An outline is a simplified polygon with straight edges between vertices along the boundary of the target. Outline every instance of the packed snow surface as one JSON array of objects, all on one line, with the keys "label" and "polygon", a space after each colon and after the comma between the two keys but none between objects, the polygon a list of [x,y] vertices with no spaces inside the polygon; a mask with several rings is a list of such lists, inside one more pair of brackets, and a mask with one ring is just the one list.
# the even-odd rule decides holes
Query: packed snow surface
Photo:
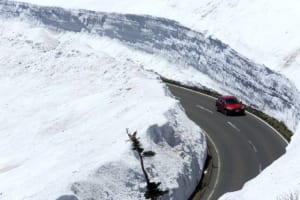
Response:
[{"label": "packed snow surface", "polygon": [[99,38],[91,38],[85,34],[55,32],[42,27],[19,21],[0,19],[0,92],[1,96],[0,103],[1,110],[0,123],[0,200],[37,200],[56,199],[64,195],[74,195],[80,199],[144,199],[145,182],[138,159],[132,151],[126,132],[126,127],[131,131],[137,131],[142,143],[145,148],[156,152],[156,156],[147,160],[145,164],[151,179],[162,183],[161,187],[170,191],[163,199],[186,199],[191,195],[201,176],[206,153],[206,142],[201,130],[186,117],[177,100],[173,98],[158,77],[130,60],[118,60],[110,56],[94,45],[98,43]]}]

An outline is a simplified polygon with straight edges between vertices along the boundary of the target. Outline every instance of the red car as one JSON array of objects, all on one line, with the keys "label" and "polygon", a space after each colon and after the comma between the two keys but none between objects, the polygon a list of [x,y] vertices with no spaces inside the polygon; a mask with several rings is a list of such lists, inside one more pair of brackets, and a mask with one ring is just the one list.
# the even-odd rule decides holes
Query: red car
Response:
[{"label": "red car", "polygon": [[242,102],[238,101],[238,100],[236,97],[232,96],[220,96],[216,101],[216,110],[219,111],[223,112],[225,115],[234,114],[239,114],[244,115],[245,113],[245,108]]}]

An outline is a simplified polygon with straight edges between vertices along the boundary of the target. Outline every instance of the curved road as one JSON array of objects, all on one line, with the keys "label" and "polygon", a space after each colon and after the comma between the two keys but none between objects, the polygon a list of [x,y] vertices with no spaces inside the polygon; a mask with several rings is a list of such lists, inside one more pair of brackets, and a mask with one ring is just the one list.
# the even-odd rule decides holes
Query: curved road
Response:
[{"label": "curved road", "polygon": [[280,156],[285,153],[285,148],[287,144],[277,133],[263,122],[249,114],[242,116],[227,116],[215,110],[215,100],[205,95],[196,92],[172,85],[168,84],[170,90],[180,101],[190,119],[199,125],[209,136],[213,142],[218,152],[211,152],[213,156],[213,170],[212,174],[213,184],[210,183],[208,190],[202,199],[217,200],[223,193],[234,191],[241,189],[244,183],[258,174]]}]

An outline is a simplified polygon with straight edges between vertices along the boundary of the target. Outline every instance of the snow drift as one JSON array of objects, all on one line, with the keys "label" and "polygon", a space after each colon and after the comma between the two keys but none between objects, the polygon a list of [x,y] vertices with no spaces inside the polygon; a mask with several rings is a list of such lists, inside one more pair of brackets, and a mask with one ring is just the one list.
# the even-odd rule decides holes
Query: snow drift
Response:
[{"label": "snow drift", "polygon": [[[157,75],[142,68],[136,63],[128,59],[125,61],[116,59],[86,43],[89,36],[82,33],[52,31],[36,24],[21,21],[17,19],[8,19],[0,16],[0,105],[1,109],[0,120],[0,200],[41,199],[144,199],[143,194],[145,183],[138,160],[132,151],[126,132],[126,127],[133,131],[137,130],[142,143],[145,148],[156,152],[156,157],[146,160],[145,165],[150,174],[151,179],[162,183],[161,187],[170,191],[163,199],[187,199],[192,193],[200,179],[206,154],[206,145],[205,138],[200,129],[186,117],[182,109],[163,84]],[[0,1],[0,13],[3,14],[6,2]],[[26,13],[15,11],[22,15]]]},{"label": "snow drift", "polygon": [[63,7],[67,8],[84,9],[100,11],[121,13],[144,14],[172,19],[178,21],[186,26],[209,35],[213,35],[222,41],[228,44],[234,49],[256,62],[264,64],[274,70],[284,74],[296,84],[300,90],[300,83],[298,79],[300,60],[300,37],[298,37],[300,33],[299,25],[300,2],[297,0],[275,1],[265,0],[233,0],[229,1],[217,0],[187,0],[183,1],[175,0],[154,0],[150,1],[144,0],[127,0],[121,2],[117,0],[63,0],[22,0],[27,2],[36,3],[42,5]]},{"label": "snow drift", "polygon": [[[1,16],[7,18],[13,18],[18,17],[24,20],[31,20],[56,30],[76,32],[86,32],[101,36],[103,36],[117,40],[133,49],[144,52],[151,55],[156,55],[181,69],[178,74],[184,73],[185,77],[189,77],[195,72],[201,76],[205,76],[205,80],[183,80],[187,84],[195,84],[215,88],[220,92],[234,94],[247,103],[286,123],[290,129],[295,130],[300,117],[300,100],[299,93],[294,85],[288,79],[281,75],[274,72],[262,65],[259,65],[242,56],[219,40],[207,37],[200,33],[183,26],[174,21],[166,19],[146,16],[114,14],[81,10],[70,11],[61,8],[41,7],[24,3],[6,2],[2,3]],[[170,76],[164,73],[160,66],[147,66],[162,75],[167,76],[172,79],[176,79],[177,74]],[[148,64],[139,59],[140,63],[146,65]],[[134,55],[133,59],[137,60]]]}]

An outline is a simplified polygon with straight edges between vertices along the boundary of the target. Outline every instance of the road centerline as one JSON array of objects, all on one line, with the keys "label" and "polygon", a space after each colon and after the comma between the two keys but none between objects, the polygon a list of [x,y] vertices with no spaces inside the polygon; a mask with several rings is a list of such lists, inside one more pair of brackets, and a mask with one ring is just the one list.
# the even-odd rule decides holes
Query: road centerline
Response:
[{"label": "road centerline", "polygon": [[228,124],[237,131],[240,132],[240,129],[235,125],[231,122],[229,121],[227,121],[227,125]]},{"label": "road centerline", "polygon": [[200,109],[210,113],[213,114],[213,110],[212,112],[211,110],[200,105],[196,105],[196,107]]},{"label": "road centerline", "polygon": [[256,152],[257,154],[258,151],[256,147],[251,140],[248,140],[249,145],[251,146],[255,153]]},{"label": "road centerline", "polygon": [[259,167],[259,173],[263,172],[262,171],[262,164],[260,162]]}]

